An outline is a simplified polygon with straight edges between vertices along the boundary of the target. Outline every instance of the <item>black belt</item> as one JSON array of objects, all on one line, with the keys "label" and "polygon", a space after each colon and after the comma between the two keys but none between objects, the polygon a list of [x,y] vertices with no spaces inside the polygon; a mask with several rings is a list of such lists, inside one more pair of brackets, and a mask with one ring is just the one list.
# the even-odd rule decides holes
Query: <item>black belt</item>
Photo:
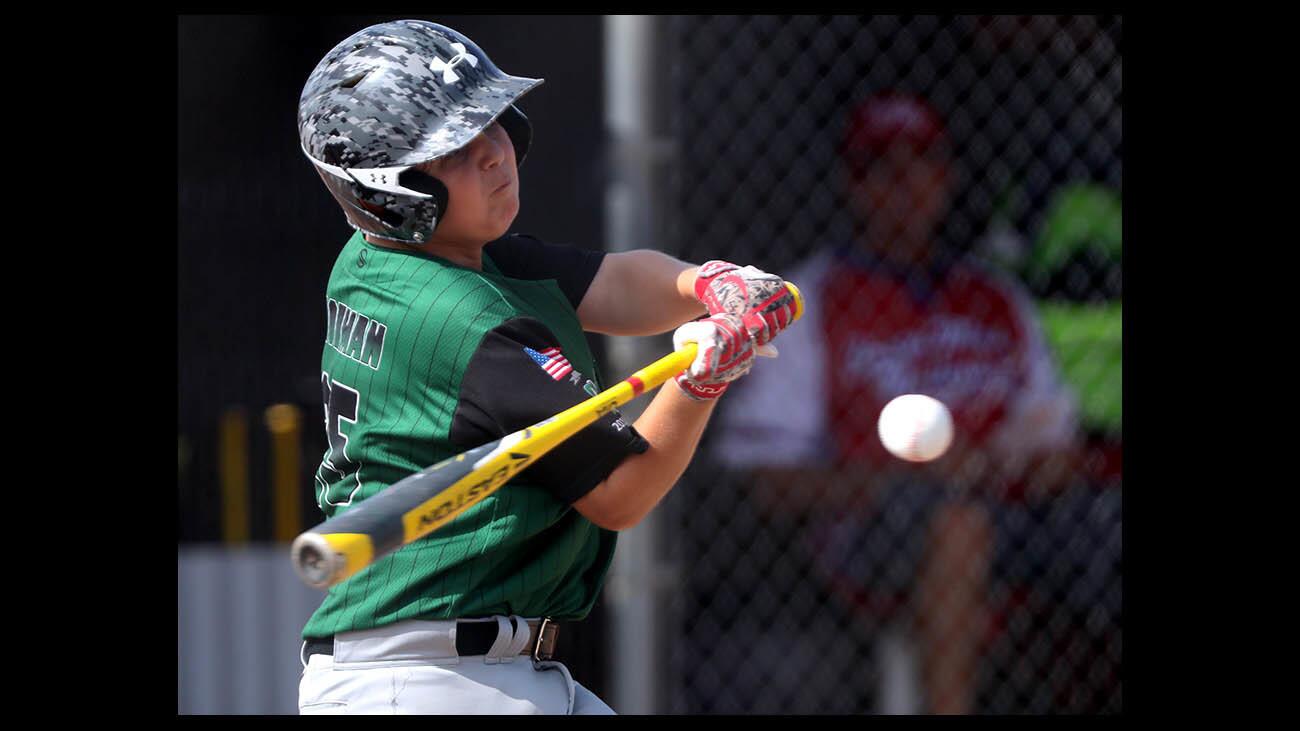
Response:
[{"label": "black belt", "polygon": [[[496,622],[471,622],[461,621],[456,623],[456,650],[459,657],[486,655],[497,640],[498,626]],[[529,641],[520,654],[531,656],[533,660],[546,661],[553,657],[558,634],[559,625],[548,618],[538,621],[529,621]],[[316,654],[333,655],[333,637],[307,639],[303,654],[306,658]]]}]

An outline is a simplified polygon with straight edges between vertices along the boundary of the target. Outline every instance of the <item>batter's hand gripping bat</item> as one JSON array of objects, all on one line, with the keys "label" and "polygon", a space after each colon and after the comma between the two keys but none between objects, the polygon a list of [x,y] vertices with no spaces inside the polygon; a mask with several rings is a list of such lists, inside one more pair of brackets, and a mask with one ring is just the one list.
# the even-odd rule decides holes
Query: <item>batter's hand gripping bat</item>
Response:
[{"label": "batter's hand gripping bat", "polygon": [[[299,576],[310,586],[323,589],[345,580],[383,556],[438,529],[498,489],[546,453],[608,412],[659,386],[690,366],[696,355],[697,345],[690,343],[647,366],[612,387],[548,419],[445,460],[401,480],[340,515],[334,517],[299,535],[291,545],[291,560]],[[796,302],[795,321],[803,315],[803,298],[795,286],[787,282]]]}]

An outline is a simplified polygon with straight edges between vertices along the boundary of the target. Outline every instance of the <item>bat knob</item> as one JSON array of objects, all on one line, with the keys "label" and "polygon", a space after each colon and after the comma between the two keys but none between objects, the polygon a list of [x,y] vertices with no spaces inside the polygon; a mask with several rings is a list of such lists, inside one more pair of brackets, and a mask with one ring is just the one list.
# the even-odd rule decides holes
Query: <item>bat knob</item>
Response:
[{"label": "bat knob", "polygon": [[293,542],[291,548],[291,560],[296,572],[305,583],[316,588],[324,589],[330,586],[334,577],[343,567],[344,562],[329,543],[320,534],[307,532],[300,535]]}]

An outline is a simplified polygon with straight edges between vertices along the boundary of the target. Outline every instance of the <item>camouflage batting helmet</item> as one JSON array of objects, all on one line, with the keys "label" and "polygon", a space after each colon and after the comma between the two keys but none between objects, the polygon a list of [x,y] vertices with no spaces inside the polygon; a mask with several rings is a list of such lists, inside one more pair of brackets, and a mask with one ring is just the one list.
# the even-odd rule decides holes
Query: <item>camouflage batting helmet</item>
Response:
[{"label": "camouflage batting helmet", "polygon": [[514,144],[517,163],[522,163],[531,141],[531,125],[514,103],[544,80],[511,76],[501,71],[471,39],[450,28],[427,21],[401,20],[367,27],[339,43],[320,61],[307,80],[299,100],[298,123],[301,145],[354,228],[383,239],[412,243],[426,242],[444,215],[449,201],[445,185],[414,167],[462,148],[498,120]]}]

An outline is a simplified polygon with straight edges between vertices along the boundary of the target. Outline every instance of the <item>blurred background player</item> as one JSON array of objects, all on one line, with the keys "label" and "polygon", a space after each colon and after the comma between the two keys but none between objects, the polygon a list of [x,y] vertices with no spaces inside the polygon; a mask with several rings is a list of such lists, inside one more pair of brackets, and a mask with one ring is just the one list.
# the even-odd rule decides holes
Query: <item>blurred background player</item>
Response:
[{"label": "blurred background player", "polygon": [[[975,710],[980,653],[990,624],[989,587],[995,559],[997,517],[1027,497],[1051,493],[1069,482],[1078,447],[1075,401],[1061,382],[1035,318],[1033,302],[1015,281],[986,269],[963,255],[966,242],[949,240],[942,234],[956,176],[944,122],[924,98],[893,91],[874,95],[851,111],[840,147],[844,202],[854,221],[852,240],[826,247],[791,274],[807,295],[807,323],[782,341],[783,368],[760,370],[739,387],[721,416],[718,458],[735,469],[755,469],[755,497],[765,503],[771,520],[791,531],[816,577],[844,618],[834,637],[782,636],[784,642],[758,637],[756,652],[773,659],[811,656],[811,663],[836,662],[845,672],[831,674],[851,684],[866,677],[846,666],[864,656],[841,648],[859,635],[876,644],[889,637],[885,627],[901,626],[919,656],[920,699],[891,701],[872,687],[842,687],[835,707],[797,708],[795,712],[852,712],[890,710],[965,713]],[[957,432],[951,449],[935,462],[911,465],[887,454],[875,429],[883,404],[903,393],[923,393],[944,402],[953,413]],[[791,683],[808,682],[806,674],[787,672]]]},{"label": "blurred background player", "polygon": [[552,656],[558,623],[583,620],[599,596],[620,531],[638,523],[668,492],[691,458],[719,396],[751,369],[755,353],[791,321],[795,304],[780,277],[714,260],[699,268],[648,249],[608,255],[507,232],[521,206],[517,168],[531,145],[532,127],[515,102],[543,81],[504,74],[468,37],[435,22],[403,20],[371,26],[338,43],[317,65],[302,90],[298,119],[302,148],[356,231],[338,254],[326,291],[326,335],[320,377],[329,445],[316,474],[317,502],[326,517],[338,515],[411,473],[554,415],[604,388],[583,331],[624,335],[675,334],[700,344],[691,368],[658,391],[634,425],[613,412],[561,445],[511,482],[435,533],[395,551],[331,589],[303,628],[300,713],[612,713]]}]

